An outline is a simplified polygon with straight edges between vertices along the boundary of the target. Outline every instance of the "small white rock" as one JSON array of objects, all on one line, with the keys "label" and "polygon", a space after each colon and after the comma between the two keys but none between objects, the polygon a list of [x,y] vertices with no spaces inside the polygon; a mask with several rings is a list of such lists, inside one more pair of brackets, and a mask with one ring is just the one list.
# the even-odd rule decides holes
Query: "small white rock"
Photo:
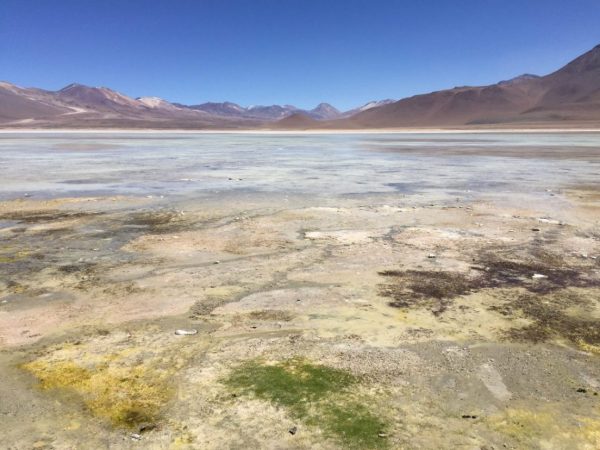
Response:
[{"label": "small white rock", "polygon": [[547,276],[542,274],[537,274],[537,273],[532,276],[533,279],[543,279],[548,278]]},{"label": "small white rock", "polygon": [[546,218],[538,218],[538,222],[541,223],[551,224],[560,225],[561,223],[560,221],[552,219]]},{"label": "small white rock", "polygon": [[175,331],[175,335],[195,335],[199,332],[195,329],[179,329]]}]

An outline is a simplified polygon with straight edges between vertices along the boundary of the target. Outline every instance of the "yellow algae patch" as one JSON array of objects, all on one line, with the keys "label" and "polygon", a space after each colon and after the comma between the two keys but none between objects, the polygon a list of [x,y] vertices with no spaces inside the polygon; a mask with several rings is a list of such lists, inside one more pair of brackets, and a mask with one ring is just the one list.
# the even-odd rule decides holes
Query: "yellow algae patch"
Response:
[{"label": "yellow algae patch", "polygon": [[10,263],[19,261],[25,259],[31,255],[31,252],[26,250],[18,250],[20,251],[4,253],[0,253],[0,263]]},{"label": "yellow algae patch", "polygon": [[492,416],[490,420],[492,427],[498,431],[520,441],[539,438],[544,433],[556,435],[559,427],[552,415],[546,412],[541,412],[522,409],[507,409],[503,414]]},{"label": "yellow algae patch", "polygon": [[186,432],[181,435],[176,437],[170,445],[168,449],[175,450],[179,450],[181,449],[194,448],[191,446],[194,442],[194,438],[192,434],[188,432]]},{"label": "yellow algae patch", "polygon": [[585,442],[584,446],[582,446],[585,450],[589,450],[596,449],[600,448],[600,420],[597,420],[586,418],[580,420],[582,424],[579,430],[579,432]]},{"label": "yellow algae patch", "polygon": [[90,378],[90,373],[88,370],[78,366],[71,362],[59,362],[50,364],[45,361],[37,360],[22,366],[27,370],[33,373],[38,378],[42,389],[48,389],[66,387],[75,387],[79,385]]},{"label": "yellow algae patch", "polygon": [[573,417],[574,421],[567,421],[556,411],[545,410],[541,411],[511,408],[499,414],[490,417],[488,421],[490,428],[513,439],[529,448],[535,444],[535,448],[569,448],[587,450],[600,448],[600,419],[587,417]]},{"label": "yellow algae patch", "polygon": [[600,355],[600,346],[598,345],[594,345],[586,343],[583,339],[581,339],[577,341],[577,345],[578,345],[580,349],[586,352],[595,354]]},{"label": "yellow algae patch", "polygon": [[107,362],[88,368],[71,361],[52,361],[44,359],[35,360],[22,366],[39,380],[41,389],[67,389],[79,395],[84,403],[94,415],[105,418],[115,426],[133,427],[142,423],[159,420],[161,410],[172,395],[172,388],[168,381],[172,374],[167,371],[158,370],[141,364],[132,367],[120,366],[109,363],[107,357]]}]

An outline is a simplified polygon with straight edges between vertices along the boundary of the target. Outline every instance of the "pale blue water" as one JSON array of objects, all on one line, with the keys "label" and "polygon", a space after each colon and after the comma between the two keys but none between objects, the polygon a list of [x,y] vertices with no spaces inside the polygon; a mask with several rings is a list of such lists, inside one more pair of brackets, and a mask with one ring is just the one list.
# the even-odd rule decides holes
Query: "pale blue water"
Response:
[{"label": "pale blue water", "polygon": [[[299,134],[295,135],[159,133],[51,133],[0,133],[0,198],[9,199],[29,195],[33,198],[98,195],[142,195],[187,197],[237,191],[271,192],[331,196],[400,192],[405,194],[443,192],[541,192],[571,184],[599,183],[600,177],[600,134],[584,133],[385,134]],[[498,150],[501,156],[455,154],[457,149]],[[528,158],[508,156],[503,151],[516,149]],[[536,157],[551,149],[553,157]],[[583,152],[589,156],[570,157]]]}]

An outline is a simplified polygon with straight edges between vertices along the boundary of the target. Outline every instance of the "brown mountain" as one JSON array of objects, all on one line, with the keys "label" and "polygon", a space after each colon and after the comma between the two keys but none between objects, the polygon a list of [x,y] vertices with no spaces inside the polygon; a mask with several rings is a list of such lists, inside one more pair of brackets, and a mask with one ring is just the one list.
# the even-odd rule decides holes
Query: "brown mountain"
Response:
[{"label": "brown mountain", "polygon": [[30,120],[35,117],[46,118],[50,118],[61,114],[68,113],[70,109],[55,102],[51,92],[35,89],[26,89],[4,82],[0,82],[0,123],[14,121]]},{"label": "brown mountain", "polygon": [[326,127],[344,128],[423,127],[510,124],[540,124],[558,126],[565,124],[581,124],[600,125],[600,46],[597,46],[557,71],[545,76],[525,75],[489,86],[471,87],[459,87],[415,96],[361,112],[348,119],[327,123]]}]

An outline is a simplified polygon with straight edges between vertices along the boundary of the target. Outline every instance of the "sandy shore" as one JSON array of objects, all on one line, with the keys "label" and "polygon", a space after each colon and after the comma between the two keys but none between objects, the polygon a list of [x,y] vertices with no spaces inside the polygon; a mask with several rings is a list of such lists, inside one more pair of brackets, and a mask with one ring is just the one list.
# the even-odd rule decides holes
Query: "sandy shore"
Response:
[{"label": "sandy shore", "polygon": [[521,133],[537,133],[541,134],[552,133],[600,133],[600,128],[479,128],[454,128],[450,129],[434,128],[404,128],[396,129],[392,128],[372,129],[331,129],[297,130],[249,129],[241,129],[237,130],[225,129],[221,130],[215,129],[198,130],[182,129],[123,129],[119,128],[93,129],[52,129],[0,128],[0,134],[29,134],[34,133],[69,134],[86,133],[111,134],[117,133],[150,134],[160,133],[169,134],[177,133],[186,134],[238,134],[261,135],[287,135],[304,134],[308,135],[341,134],[415,134],[423,133],[432,134],[471,134],[504,133],[508,134]]}]

